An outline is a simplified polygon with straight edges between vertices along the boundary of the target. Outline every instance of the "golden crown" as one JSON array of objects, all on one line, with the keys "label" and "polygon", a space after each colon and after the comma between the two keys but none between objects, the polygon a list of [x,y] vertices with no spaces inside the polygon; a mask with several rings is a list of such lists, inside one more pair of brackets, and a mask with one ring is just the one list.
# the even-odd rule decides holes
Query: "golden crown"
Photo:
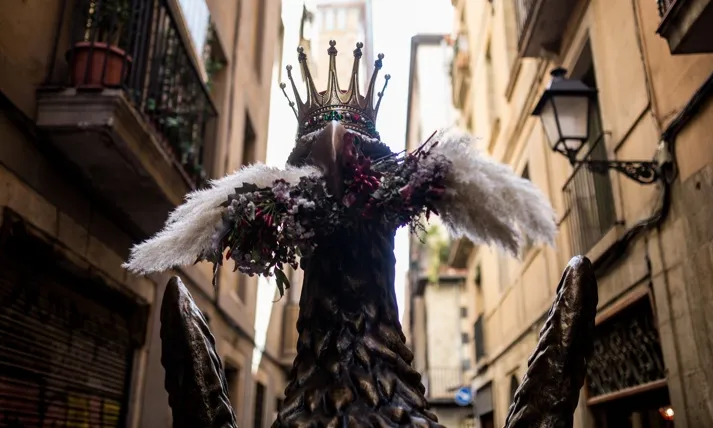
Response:
[{"label": "golden crown", "polygon": [[331,121],[335,120],[340,122],[346,127],[376,138],[380,137],[375,128],[376,119],[382,98],[391,75],[385,75],[385,82],[381,91],[377,93],[377,100],[374,104],[374,87],[378,72],[382,67],[382,62],[384,55],[380,53],[374,65],[374,70],[365,95],[361,95],[359,87],[359,67],[362,54],[363,43],[359,42],[353,52],[354,61],[348,90],[341,90],[337,79],[336,61],[337,52],[336,41],[330,39],[328,52],[329,56],[329,73],[326,91],[317,92],[307,62],[307,57],[302,47],[298,47],[298,60],[300,64],[303,77],[306,83],[306,91],[305,102],[302,101],[292,76],[292,66],[288,65],[286,69],[295,97],[295,102],[291,101],[285,90],[286,84],[281,82],[280,86],[298,120],[298,136],[304,135],[321,128]]}]

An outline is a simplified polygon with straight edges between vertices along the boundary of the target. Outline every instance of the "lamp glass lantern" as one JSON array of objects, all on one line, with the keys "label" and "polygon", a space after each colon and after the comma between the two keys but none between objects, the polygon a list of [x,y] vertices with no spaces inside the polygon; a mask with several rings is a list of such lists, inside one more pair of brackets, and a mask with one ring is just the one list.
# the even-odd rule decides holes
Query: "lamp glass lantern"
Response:
[{"label": "lamp glass lantern", "polygon": [[552,150],[563,154],[574,164],[576,157],[583,146],[590,138],[590,109],[596,108],[596,102],[597,90],[588,86],[580,80],[566,78],[566,69],[558,68],[551,72],[552,80],[535,107],[532,115],[540,117]]}]

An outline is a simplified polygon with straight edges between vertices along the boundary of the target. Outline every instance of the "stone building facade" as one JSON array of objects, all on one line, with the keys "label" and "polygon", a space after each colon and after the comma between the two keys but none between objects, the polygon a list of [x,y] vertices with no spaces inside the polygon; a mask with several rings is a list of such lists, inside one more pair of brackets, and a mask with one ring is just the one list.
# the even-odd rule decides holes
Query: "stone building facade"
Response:
[{"label": "stone building facade", "polygon": [[28,426],[99,424],[103,426],[168,427],[171,421],[160,360],[159,313],[162,293],[169,276],[179,273],[209,321],[225,368],[232,400],[241,426],[268,427],[284,390],[285,370],[277,354],[264,349],[261,366],[254,371],[256,280],[223,269],[214,290],[210,265],[200,264],[163,275],[136,277],[120,268],[132,245],[157,231],[184,194],[247,163],[264,160],[274,57],[281,41],[281,2],[277,0],[243,0],[235,3],[218,0],[72,0],[24,1],[8,0],[0,5],[0,258],[0,334],[3,344],[0,354],[0,389],[7,392],[0,401],[0,421]]},{"label": "stone building facade", "polygon": [[[450,257],[451,266],[467,269],[473,342],[471,379],[480,426],[503,426],[513,395],[523,375],[563,269],[571,256],[584,253],[595,263],[599,285],[599,304],[594,353],[575,417],[575,427],[696,427],[713,426],[711,353],[713,241],[713,155],[709,128],[713,115],[713,41],[703,28],[710,23],[713,5],[706,1],[520,0],[477,2],[454,0],[458,30],[453,65],[453,99],[463,115],[461,125],[482,138],[488,154],[534,182],[550,199],[558,216],[559,232],[555,247],[528,245],[518,259],[463,241],[454,242]],[[557,66],[568,69],[568,77],[579,79],[597,90],[598,117],[591,117],[593,139],[589,141],[590,160],[652,160],[661,155],[675,161],[675,171],[668,171],[666,181],[644,186],[619,173],[595,174],[584,167],[572,168],[565,157],[550,150],[539,119],[530,115],[551,78],[550,71]]]}]

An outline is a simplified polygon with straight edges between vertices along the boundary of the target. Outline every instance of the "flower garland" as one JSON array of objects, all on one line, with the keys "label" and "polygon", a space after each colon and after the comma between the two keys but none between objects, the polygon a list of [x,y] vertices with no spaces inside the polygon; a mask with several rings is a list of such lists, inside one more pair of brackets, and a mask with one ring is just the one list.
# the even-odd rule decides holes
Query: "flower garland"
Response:
[{"label": "flower garland", "polygon": [[221,226],[213,237],[212,251],[200,258],[214,263],[214,276],[224,257],[234,261],[236,270],[249,275],[275,276],[280,295],[291,285],[283,269],[286,264],[297,269],[297,258],[311,254],[319,237],[328,236],[335,228],[356,227],[360,222],[375,221],[397,227],[408,225],[413,229],[423,229],[420,220],[423,214],[437,213],[433,204],[442,198],[445,190],[444,182],[452,163],[443,156],[430,152],[438,143],[425,142],[416,152],[395,154],[379,159],[369,159],[361,149],[363,142],[354,133],[347,133],[344,138],[340,159],[342,168],[344,190],[342,198],[337,198],[328,191],[324,177],[312,176],[301,177],[298,183],[291,185],[283,180],[276,180],[271,187],[258,188],[255,184],[242,183],[223,205],[226,209]]}]

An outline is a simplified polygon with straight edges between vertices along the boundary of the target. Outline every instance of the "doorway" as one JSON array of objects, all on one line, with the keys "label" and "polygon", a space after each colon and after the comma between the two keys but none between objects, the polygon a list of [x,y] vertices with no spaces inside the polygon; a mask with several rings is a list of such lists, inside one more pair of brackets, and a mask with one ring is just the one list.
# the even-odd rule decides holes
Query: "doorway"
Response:
[{"label": "doorway", "polygon": [[481,428],[494,428],[494,414],[493,412],[489,412],[489,413],[481,415],[480,418],[480,424]]},{"label": "doorway", "polygon": [[603,403],[592,408],[597,428],[673,428],[675,415],[670,406],[670,401],[667,387],[657,389]]}]

